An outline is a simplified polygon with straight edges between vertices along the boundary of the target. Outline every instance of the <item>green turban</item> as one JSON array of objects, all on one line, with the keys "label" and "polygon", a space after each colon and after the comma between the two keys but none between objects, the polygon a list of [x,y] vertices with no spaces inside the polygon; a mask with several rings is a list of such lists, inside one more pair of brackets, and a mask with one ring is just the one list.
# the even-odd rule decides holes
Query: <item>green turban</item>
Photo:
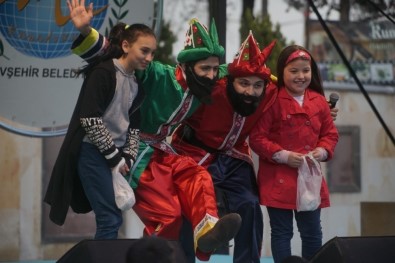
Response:
[{"label": "green turban", "polygon": [[193,61],[205,59],[211,56],[223,57],[225,52],[223,47],[219,43],[217,31],[214,20],[213,18],[210,28],[210,31],[195,18],[190,20],[189,24],[190,26],[187,32],[183,50],[178,54],[177,59],[179,63],[183,63]]}]

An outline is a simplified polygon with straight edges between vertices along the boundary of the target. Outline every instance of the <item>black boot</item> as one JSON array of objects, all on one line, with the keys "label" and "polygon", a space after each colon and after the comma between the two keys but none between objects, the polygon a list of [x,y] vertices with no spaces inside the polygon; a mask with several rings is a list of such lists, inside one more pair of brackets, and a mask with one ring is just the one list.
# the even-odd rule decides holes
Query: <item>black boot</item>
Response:
[{"label": "black boot", "polygon": [[235,213],[231,213],[226,215],[219,219],[212,229],[198,239],[197,244],[199,250],[205,253],[210,253],[224,245],[232,239],[237,234],[241,224],[242,219],[239,214]]}]

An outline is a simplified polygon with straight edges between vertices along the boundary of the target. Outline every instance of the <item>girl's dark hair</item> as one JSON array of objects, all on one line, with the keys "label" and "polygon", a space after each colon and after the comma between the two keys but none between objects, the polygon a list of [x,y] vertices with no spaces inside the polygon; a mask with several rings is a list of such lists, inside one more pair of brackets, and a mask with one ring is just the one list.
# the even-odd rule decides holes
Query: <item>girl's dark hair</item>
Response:
[{"label": "girl's dark hair", "polygon": [[122,47],[122,43],[125,39],[129,44],[136,42],[139,37],[143,35],[146,36],[151,36],[155,37],[153,30],[149,27],[143,24],[133,24],[129,26],[127,24],[120,22],[114,26],[111,30],[108,38],[109,44],[104,54],[96,58],[82,69],[78,70],[78,74],[82,73],[86,75],[92,68],[101,62],[111,59],[116,58],[120,58],[124,53]]},{"label": "girl's dark hair", "polygon": [[278,78],[277,83],[279,88],[284,86],[284,69],[286,65],[286,62],[289,56],[294,52],[298,50],[301,50],[309,54],[311,58],[311,63],[312,77],[311,82],[309,88],[323,95],[324,95],[324,93],[322,81],[321,77],[320,72],[316,63],[310,52],[305,48],[301,46],[297,45],[290,45],[283,49],[280,54],[278,58],[277,65],[277,72]]}]

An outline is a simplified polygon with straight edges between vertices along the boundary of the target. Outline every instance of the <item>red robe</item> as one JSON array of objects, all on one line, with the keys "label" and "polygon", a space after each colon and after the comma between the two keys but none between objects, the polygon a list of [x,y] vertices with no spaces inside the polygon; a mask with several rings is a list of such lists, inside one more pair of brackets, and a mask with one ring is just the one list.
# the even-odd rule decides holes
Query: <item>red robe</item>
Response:
[{"label": "red robe", "polygon": [[[195,138],[209,148],[235,158],[244,160],[252,164],[251,150],[247,142],[247,137],[259,118],[260,118],[270,105],[274,103],[277,95],[277,87],[271,82],[266,89],[264,97],[254,114],[247,117],[243,117],[235,112],[227,96],[226,88],[227,78],[222,78],[217,83],[212,94],[213,103],[206,105],[201,105],[190,118],[185,121],[183,125],[188,124],[195,132]],[[173,135],[172,141],[172,145],[176,148],[178,153],[190,156],[197,162],[206,168],[216,156],[214,152],[210,154],[207,150],[197,147],[182,140],[183,134],[183,126],[180,126]]]}]

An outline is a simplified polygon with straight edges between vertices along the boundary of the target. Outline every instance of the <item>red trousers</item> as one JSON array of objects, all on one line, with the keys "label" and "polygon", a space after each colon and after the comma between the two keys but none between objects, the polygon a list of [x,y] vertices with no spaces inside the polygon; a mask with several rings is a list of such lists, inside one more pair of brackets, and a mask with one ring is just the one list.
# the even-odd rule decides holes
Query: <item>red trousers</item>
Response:
[{"label": "red trousers", "polygon": [[[178,240],[183,216],[189,220],[194,230],[195,247],[196,249],[196,240],[202,235],[212,228],[218,219],[217,209],[214,188],[211,177],[207,170],[197,164],[192,158],[184,156],[172,154],[155,149],[148,165],[140,177],[137,188],[135,189],[136,203],[133,208],[144,224],[145,224],[144,235],[156,235],[169,239]],[[199,254],[197,250],[197,256],[200,258]]]}]

